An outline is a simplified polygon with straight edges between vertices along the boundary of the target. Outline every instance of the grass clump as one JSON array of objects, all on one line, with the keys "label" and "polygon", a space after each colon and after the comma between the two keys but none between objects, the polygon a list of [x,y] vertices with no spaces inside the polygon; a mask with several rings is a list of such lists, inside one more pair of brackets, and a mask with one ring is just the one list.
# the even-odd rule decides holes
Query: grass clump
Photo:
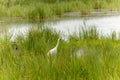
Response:
[{"label": "grass clump", "polygon": [[[31,28],[28,32],[28,33],[25,37],[21,36],[17,37],[14,43],[9,41],[9,37],[5,38],[4,40],[0,38],[0,68],[1,70],[0,75],[0,79],[3,80],[9,79],[10,80],[16,79],[21,80],[27,79],[38,80],[66,80],[114,80],[112,79],[118,80],[120,79],[120,75],[119,70],[120,64],[119,66],[120,60],[119,55],[120,43],[119,39],[108,37],[100,38],[96,28],[83,29],[79,32],[79,36],[71,35],[70,38],[69,42],[67,42],[63,40],[60,41],[60,44],[58,48],[58,52],[57,54],[50,57],[47,56],[47,52],[56,45],[57,40],[60,35],[60,34],[54,31],[47,28],[39,27],[37,28]],[[84,50],[84,55],[83,55],[79,57],[75,56],[75,55],[78,50]],[[115,36],[114,32],[113,34],[112,33],[113,37]]]},{"label": "grass clump", "polygon": [[0,15],[2,16],[17,17],[21,17],[31,19],[46,19],[46,18],[48,19],[52,17],[52,18],[55,17],[60,16],[67,12],[76,12],[76,11],[80,13],[82,15],[86,15],[90,14],[93,10],[97,9],[114,10],[119,10],[119,4],[120,0],[106,0],[102,1],[98,0],[74,0],[76,1],[70,0],[36,0],[32,1],[34,0],[28,0],[30,1],[26,0],[0,0],[0,10],[1,8]]}]

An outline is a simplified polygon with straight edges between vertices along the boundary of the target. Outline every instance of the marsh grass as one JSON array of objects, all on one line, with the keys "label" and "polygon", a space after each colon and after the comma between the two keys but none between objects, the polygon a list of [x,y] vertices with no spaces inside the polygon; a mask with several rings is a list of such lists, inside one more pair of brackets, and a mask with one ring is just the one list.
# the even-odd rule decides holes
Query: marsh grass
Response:
[{"label": "marsh grass", "polygon": [[[118,80],[120,79],[120,72],[119,74],[120,68],[119,70],[120,64],[120,57],[119,53],[120,47],[120,40],[113,37],[117,34],[112,33],[114,34],[114,35],[108,38],[99,38],[98,39],[99,35],[95,27],[86,30],[83,28],[79,33],[83,35],[75,37],[74,35],[69,36],[71,37],[70,38],[69,42],[65,42],[64,40],[61,40],[58,49],[58,53],[55,55],[50,57],[47,56],[47,52],[56,45],[57,40],[60,35],[60,34],[54,31],[47,28],[41,27],[37,27],[39,28],[31,28],[26,36],[27,37],[19,36],[17,37],[14,43],[9,41],[9,36],[5,36],[8,37],[4,39],[0,39],[0,79],[3,80],[9,79],[10,80],[61,80],[115,80],[113,79]],[[78,58],[79,57],[74,56],[75,52],[83,47],[85,51],[84,55]]]},{"label": "marsh grass", "polygon": [[87,15],[91,13],[95,9],[104,9],[109,11],[110,9],[110,11],[119,10],[120,6],[119,7],[120,0],[103,0],[105,1],[101,0],[74,0],[76,1],[70,0],[44,0],[46,1],[42,0],[13,0],[0,0],[0,16],[4,16],[7,17],[5,16],[14,17],[21,17],[31,19],[44,19],[48,18],[47,19],[55,17],[59,17],[65,13],[68,12],[72,12],[76,11],[80,13],[82,15]]}]

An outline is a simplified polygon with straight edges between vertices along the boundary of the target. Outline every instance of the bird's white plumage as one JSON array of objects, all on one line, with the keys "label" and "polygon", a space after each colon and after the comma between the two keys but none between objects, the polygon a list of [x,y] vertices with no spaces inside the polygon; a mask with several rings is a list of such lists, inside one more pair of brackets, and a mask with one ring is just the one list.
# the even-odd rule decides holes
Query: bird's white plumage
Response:
[{"label": "bird's white plumage", "polygon": [[58,53],[57,52],[57,48],[55,46],[54,48],[50,50],[47,54],[48,56],[51,55]]},{"label": "bird's white plumage", "polygon": [[59,45],[60,38],[59,38],[55,47],[50,50],[49,51],[47,54],[47,56],[55,54],[57,54],[57,49]]}]

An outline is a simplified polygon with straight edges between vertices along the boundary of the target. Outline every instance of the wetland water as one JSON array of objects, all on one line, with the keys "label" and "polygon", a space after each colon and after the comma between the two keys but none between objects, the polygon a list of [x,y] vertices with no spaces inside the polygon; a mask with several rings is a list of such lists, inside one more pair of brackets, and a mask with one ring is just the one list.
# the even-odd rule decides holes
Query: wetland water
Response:
[{"label": "wetland water", "polygon": [[[112,31],[116,31],[114,32],[119,33],[120,31],[120,15],[115,15],[117,16],[113,15],[115,16],[102,16],[94,17],[96,16],[92,17],[79,17],[75,18],[77,17],[69,18],[63,18],[56,20],[47,21],[41,24],[45,26],[47,25],[49,28],[54,29],[62,33],[60,34],[64,36],[64,37],[68,37],[71,34],[75,32],[78,32],[80,29],[81,28],[84,26],[84,21],[88,26],[85,27],[90,27],[95,26],[99,32],[102,32],[102,35],[110,35]],[[16,19],[12,20],[10,19],[6,19],[2,18],[4,19],[0,19],[0,32],[4,31],[5,30],[10,33],[13,34],[12,40],[18,35],[20,34],[18,33],[23,33],[23,34],[27,33],[28,29],[32,26],[36,27],[37,26],[41,23],[36,22],[32,23],[33,22],[24,21],[21,19]]]}]

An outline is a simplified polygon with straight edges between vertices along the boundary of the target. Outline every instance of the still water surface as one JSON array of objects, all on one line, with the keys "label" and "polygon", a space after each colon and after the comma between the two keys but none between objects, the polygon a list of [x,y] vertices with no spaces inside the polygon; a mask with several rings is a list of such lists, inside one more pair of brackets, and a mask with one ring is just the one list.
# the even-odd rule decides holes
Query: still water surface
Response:
[{"label": "still water surface", "polygon": [[[54,29],[57,31],[61,32],[61,35],[65,35],[63,36],[68,37],[69,35],[75,33],[73,32],[78,32],[84,25],[85,22],[87,26],[88,25],[87,27],[91,27],[95,26],[99,32],[102,32],[102,35],[110,35],[112,31],[116,31],[114,32],[119,33],[120,31],[120,15],[115,16],[115,15],[113,16],[106,16],[94,17],[96,16],[92,17],[85,17],[69,18],[63,18],[56,20],[45,21],[45,22],[41,24],[45,26],[47,25],[49,28]],[[5,30],[11,34],[13,34],[13,36],[11,40],[12,40],[18,35],[21,33],[26,34],[28,30],[31,26],[37,27],[40,23],[38,22],[33,22],[35,23],[27,21],[26,21],[22,19],[9,19],[4,18],[0,19],[0,32],[4,31]]]}]

